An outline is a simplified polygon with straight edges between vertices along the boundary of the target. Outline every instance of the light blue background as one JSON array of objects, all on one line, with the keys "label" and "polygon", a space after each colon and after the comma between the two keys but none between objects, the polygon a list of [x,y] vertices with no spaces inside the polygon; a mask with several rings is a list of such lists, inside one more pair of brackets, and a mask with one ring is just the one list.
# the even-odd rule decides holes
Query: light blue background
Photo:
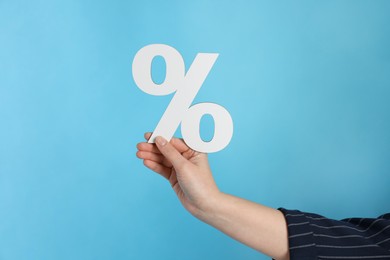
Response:
[{"label": "light blue background", "polygon": [[[228,148],[209,157],[216,180],[222,191],[246,198],[273,207],[283,207],[318,213],[333,218],[359,216],[374,217],[389,210],[390,186],[390,1],[98,1],[0,1],[0,259],[269,259],[257,252],[231,239],[194,218],[184,210],[165,180],[145,168],[135,156],[137,142],[142,141],[143,132],[153,130],[172,96],[158,97],[148,95],[139,90],[132,80],[131,63],[135,53],[145,45],[153,43],[169,44],[181,52],[188,67],[198,52],[219,52],[220,56],[194,102],[212,101],[229,109],[235,124],[235,133]],[[154,73],[156,80],[163,80],[164,63],[156,61]],[[202,124],[204,137],[210,136],[210,119]]]}]

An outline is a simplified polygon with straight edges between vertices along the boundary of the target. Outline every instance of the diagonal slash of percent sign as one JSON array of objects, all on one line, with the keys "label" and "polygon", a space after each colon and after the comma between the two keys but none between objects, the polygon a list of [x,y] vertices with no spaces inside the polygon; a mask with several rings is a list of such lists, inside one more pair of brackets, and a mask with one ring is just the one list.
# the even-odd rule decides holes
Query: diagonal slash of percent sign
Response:
[{"label": "diagonal slash of percent sign", "polygon": [[[162,136],[168,140],[170,140],[180,123],[183,137],[186,143],[193,149],[202,152],[214,152],[224,149],[229,143],[233,134],[233,122],[229,113],[226,109],[219,105],[212,103],[202,103],[190,106],[208,75],[218,57],[217,53],[198,53],[186,74],[184,61],[181,55],[177,50],[170,46],[161,44],[152,44],[144,47],[137,52],[134,58],[132,66],[133,77],[136,84],[140,89],[149,94],[154,95],[167,95],[176,92],[163,115],[149,140],[152,144],[156,136]],[[215,126],[214,135],[211,141],[206,142],[201,139],[199,131],[201,117],[208,114],[213,117]],[[151,74],[152,61],[156,56],[160,56],[164,58],[166,65],[166,74],[164,82],[157,84],[153,81]]]}]

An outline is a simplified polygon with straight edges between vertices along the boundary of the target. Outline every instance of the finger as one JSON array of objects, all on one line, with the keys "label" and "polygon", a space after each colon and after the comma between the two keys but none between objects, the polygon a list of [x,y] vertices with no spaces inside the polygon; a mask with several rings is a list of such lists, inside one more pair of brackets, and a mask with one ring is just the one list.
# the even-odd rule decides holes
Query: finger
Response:
[{"label": "finger", "polygon": [[146,132],[144,135],[145,140],[147,140],[148,141],[152,134],[151,132]]},{"label": "finger", "polygon": [[[181,139],[173,137],[170,142],[175,146],[177,150],[181,153],[188,151],[191,148],[187,146],[183,140],[184,139]],[[148,141],[152,134],[151,132],[146,132],[144,135],[145,140],[147,140]]]},{"label": "finger", "polygon": [[164,165],[165,166],[171,168],[172,166],[172,164],[167,160],[166,159],[162,154],[158,154],[151,152],[142,151],[138,151],[136,154],[137,157],[144,160],[151,160]]},{"label": "finger", "polygon": [[156,143],[157,147],[160,151],[167,159],[171,164],[172,162],[173,167],[179,170],[183,167],[184,164],[188,162],[174,146],[164,138],[160,136],[156,137]]},{"label": "finger", "polygon": [[164,156],[160,154],[152,153],[153,152],[138,151],[136,154],[137,157],[141,159],[147,160],[151,160],[156,162],[158,163],[162,163],[164,160]]},{"label": "finger", "polygon": [[171,173],[171,169],[160,164],[154,161],[150,160],[144,160],[143,162],[146,167],[159,174],[168,180],[169,180],[170,175]]},{"label": "finger", "polygon": [[138,150],[143,151],[152,152],[157,154],[161,154],[160,150],[157,148],[155,144],[154,144],[143,142],[137,144],[137,148]]},{"label": "finger", "polygon": [[183,139],[176,138],[172,138],[171,141],[171,142],[176,149],[181,153],[187,152],[187,151],[191,149],[183,140]]}]

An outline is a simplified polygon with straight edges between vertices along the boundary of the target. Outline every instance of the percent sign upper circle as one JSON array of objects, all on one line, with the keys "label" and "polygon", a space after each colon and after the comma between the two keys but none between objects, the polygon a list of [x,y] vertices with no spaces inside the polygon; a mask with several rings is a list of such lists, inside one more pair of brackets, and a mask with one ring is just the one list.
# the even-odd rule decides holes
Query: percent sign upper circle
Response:
[{"label": "percent sign upper circle", "polygon": [[[140,49],[135,55],[132,66],[133,77],[136,84],[142,91],[152,95],[167,95],[176,92],[152,134],[148,142],[153,143],[156,136],[162,136],[168,140],[171,139],[180,123],[183,137],[188,146],[197,151],[201,152],[210,153],[219,151],[225,148],[229,143],[233,134],[233,121],[228,111],[223,107],[217,104],[211,103],[202,103],[191,106],[194,99],[218,57],[217,53],[198,53],[186,74],[185,65],[182,55],[174,48],[170,46],[162,44],[151,44]],[[209,142],[202,141],[199,128],[201,119],[206,114],[211,115],[215,123],[214,136]],[[166,74],[164,82],[157,84],[153,81],[151,73],[153,58],[160,56],[165,60],[166,66]]]}]

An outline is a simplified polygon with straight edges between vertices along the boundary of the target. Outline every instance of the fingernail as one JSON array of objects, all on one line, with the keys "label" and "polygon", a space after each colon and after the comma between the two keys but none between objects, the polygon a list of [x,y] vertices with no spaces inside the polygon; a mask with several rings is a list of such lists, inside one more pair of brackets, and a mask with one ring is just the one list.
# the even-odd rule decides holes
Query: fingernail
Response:
[{"label": "fingernail", "polygon": [[165,146],[167,142],[166,139],[162,138],[164,137],[159,136],[157,137],[155,138],[157,139],[155,139],[158,144],[162,146]]}]

